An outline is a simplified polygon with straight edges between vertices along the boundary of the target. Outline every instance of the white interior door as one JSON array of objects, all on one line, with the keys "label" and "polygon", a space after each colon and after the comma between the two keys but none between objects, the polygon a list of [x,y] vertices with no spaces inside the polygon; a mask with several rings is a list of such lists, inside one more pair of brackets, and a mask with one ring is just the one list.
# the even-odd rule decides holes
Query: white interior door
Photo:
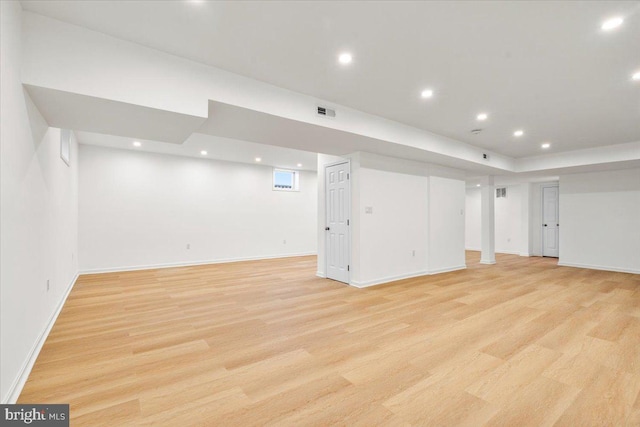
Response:
[{"label": "white interior door", "polygon": [[349,178],[350,164],[347,162],[325,167],[326,208],[326,241],[327,255],[326,260],[328,278],[349,284],[350,233],[349,235],[350,191]]},{"label": "white interior door", "polygon": [[553,187],[543,187],[543,212],[542,216],[543,222],[543,256],[554,257],[559,257],[559,187],[555,186]]}]

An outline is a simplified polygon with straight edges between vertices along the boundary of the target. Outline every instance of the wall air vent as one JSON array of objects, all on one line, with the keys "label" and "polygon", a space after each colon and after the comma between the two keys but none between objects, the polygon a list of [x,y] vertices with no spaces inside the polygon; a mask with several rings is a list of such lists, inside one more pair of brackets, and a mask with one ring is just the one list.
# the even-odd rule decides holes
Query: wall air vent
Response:
[{"label": "wall air vent", "polygon": [[505,198],[507,197],[506,188],[496,188],[496,198]]},{"label": "wall air vent", "polygon": [[335,110],[324,107],[318,106],[317,109],[317,115],[327,117],[334,117],[337,115],[336,114]]}]

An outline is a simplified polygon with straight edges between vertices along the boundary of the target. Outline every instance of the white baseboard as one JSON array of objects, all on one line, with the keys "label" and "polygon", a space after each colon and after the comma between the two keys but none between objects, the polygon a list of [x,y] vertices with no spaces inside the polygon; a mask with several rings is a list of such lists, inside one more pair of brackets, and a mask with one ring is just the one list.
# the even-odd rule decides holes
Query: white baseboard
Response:
[{"label": "white baseboard", "polygon": [[450,267],[443,268],[434,270],[430,270],[428,274],[432,275],[456,271],[465,269],[467,268],[466,264],[462,264],[462,265]]},{"label": "white baseboard", "polygon": [[355,281],[351,281],[350,285],[358,288],[362,288],[379,285],[391,282],[422,276],[439,274],[449,272],[466,269],[466,265],[457,266],[444,268],[433,270],[425,271],[421,271],[399,275],[386,277],[378,279],[371,280],[363,282]]},{"label": "white baseboard", "polygon": [[517,255],[524,257],[531,257],[532,255],[528,252],[521,252]]},{"label": "white baseboard", "polygon": [[491,265],[496,264],[496,261],[494,260],[488,261],[484,260],[480,260],[480,264]]},{"label": "white baseboard", "polygon": [[[523,255],[521,252],[517,251],[507,251],[495,250],[495,253],[498,254],[507,254],[525,256],[530,256],[527,254],[528,255]],[[465,251],[474,251],[481,252],[481,249],[479,248],[465,248]]]},{"label": "white baseboard", "polygon": [[503,254],[516,255],[520,255],[520,252],[518,251],[498,251],[496,250],[495,254]]},{"label": "white baseboard", "polygon": [[34,365],[45,342],[61,311],[80,274],[76,273],[51,317],[48,322],[45,328],[38,337],[31,349],[27,358],[23,364],[18,375],[9,388],[6,398],[1,404],[15,404],[29,376]]},{"label": "white baseboard", "polygon": [[326,274],[324,272],[318,271],[316,272],[316,276],[322,278],[326,278]]},{"label": "white baseboard", "polygon": [[382,284],[405,279],[427,275],[430,273],[427,271],[420,271],[416,272],[410,273],[400,275],[392,276],[361,282],[352,280],[349,285],[359,288],[363,288]]},{"label": "white baseboard", "polygon": [[628,269],[615,267],[595,265],[590,264],[568,263],[559,261],[557,265],[559,266],[580,268],[587,269],[599,270],[617,272],[636,274],[640,274],[640,270],[632,269]]},{"label": "white baseboard", "polygon": [[79,274],[94,274],[120,272],[156,269],[180,267],[185,267],[201,265],[226,263],[258,260],[284,258],[318,255],[316,252],[307,252],[303,253],[299,253],[272,255],[268,255],[249,257],[244,257],[220,259],[195,261],[190,261],[170,263],[129,266],[127,266],[81,270]]}]

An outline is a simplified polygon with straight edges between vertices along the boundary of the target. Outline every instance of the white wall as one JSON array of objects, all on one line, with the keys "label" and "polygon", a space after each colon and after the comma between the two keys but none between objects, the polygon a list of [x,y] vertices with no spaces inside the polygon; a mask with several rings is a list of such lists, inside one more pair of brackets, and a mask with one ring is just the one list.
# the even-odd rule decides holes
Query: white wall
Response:
[{"label": "white wall", "polygon": [[[71,166],[67,166],[60,158],[60,131],[49,127],[23,90],[20,79],[20,68],[22,52],[21,33],[21,7],[18,2],[1,1],[0,43],[1,120],[0,149],[1,165],[0,218],[1,249],[0,262],[0,361],[0,385],[2,402],[14,402],[22,387],[47,331],[77,274],[77,145],[73,139],[71,149]],[[47,280],[51,283],[48,292],[46,286]]]},{"label": "white wall", "polygon": [[429,248],[428,261],[430,273],[434,273],[455,270],[465,268],[465,254],[464,250],[465,244],[465,184],[463,180],[446,178],[437,176],[429,176]]},{"label": "white wall", "polygon": [[506,186],[507,198],[495,198],[495,247],[497,252],[513,254],[519,254],[520,250],[522,213],[521,206],[521,190],[520,185]]},{"label": "white wall", "polygon": [[80,145],[80,271],[102,271],[295,255],[316,254],[317,185],[315,172],[301,172],[299,192],[272,191],[272,167],[168,155]]},{"label": "white wall", "polygon": [[[505,186],[507,187],[507,198],[495,198],[495,252],[502,253],[519,254],[520,252],[522,229],[522,210],[521,206],[522,202],[521,185]],[[475,250],[479,251],[481,247],[481,193],[480,188],[470,188],[466,190],[465,206],[467,211],[466,214],[465,248],[469,250]],[[504,188],[501,186],[496,186],[496,188]]]},{"label": "white wall", "polygon": [[[351,230],[351,284],[360,287],[370,286],[404,278],[464,268],[464,187],[463,174],[459,171],[430,164],[387,157],[363,152],[348,155],[351,162],[352,225]],[[367,206],[373,209],[371,213],[366,213]]]},{"label": "white wall", "polygon": [[560,264],[565,265],[627,272],[640,273],[640,168],[626,170],[566,175],[560,177]]},{"label": "white wall", "polygon": [[481,251],[481,188],[471,188],[466,190],[465,203],[465,250]]},{"label": "white wall", "polygon": [[[428,177],[363,168],[358,171],[359,187],[359,203],[357,207],[360,219],[359,230],[359,251],[352,278],[354,283],[359,286],[389,281],[399,278],[427,274],[428,213],[427,209]],[[366,207],[372,208],[372,213],[366,213]]]},{"label": "white wall", "polygon": [[[518,185],[507,186],[507,198],[495,198],[495,252],[502,253],[519,254],[523,256],[542,256],[541,236],[542,230],[542,217],[541,188],[545,185],[558,185],[556,181],[545,183],[525,183]],[[465,246],[467,250],[481,251],[481,196],[480,188],[468,188],[466,192],[466,221]],[[495,186],[501,188],[505,186]]]},{"label": "white wall", "polygon": [[532,188],[532,184],[526,182],[520,185],[520,191],[521,195],[520,199],[521,211],[520,215],[521,220],[520,229],[520,234],[519,239],[520,241],[519,256],[532,256],[532,233],[533,231],[531,226],[532,212],[532,202],[531,198]]}]

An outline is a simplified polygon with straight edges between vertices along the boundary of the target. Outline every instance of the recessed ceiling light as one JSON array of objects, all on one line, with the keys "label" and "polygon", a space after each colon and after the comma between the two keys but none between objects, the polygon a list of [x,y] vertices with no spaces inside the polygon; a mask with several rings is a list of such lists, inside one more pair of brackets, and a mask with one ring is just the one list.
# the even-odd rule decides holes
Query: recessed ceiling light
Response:
[{"label": "recessed ceiling light", "polygon": [[338,59],[341,64],[348,64],[352,62],[352,55],[349,53],[343,53],[339,55]]},{"label": "recessed ceiling light", "polygon": [[134,147],[141,147],[142,143],[141,145],[141,142],[137,141],[134,141],[133,144]]},{"label": "recessed ceiling light", "polygon": [[424,98],[430,98],[433,96],[434,92],[432,89],[426,89],[421,92],[421,97]]},{"label": "recessed ceiling light", "polygon": [[199,153],[204,156],[208,154],[206,150],[203,150]]},{"label": "recessed ceiling light", "polygon": [[636,72],[632,75],[632,80],[636,81],[640,81],[640,71]]},{"label": "recessed ceiling light", "polygon": [[263,160],[259,157],[256,157],[255,160],[256,162],[260,162]]},{"label": "recessed ceiling light", "polygon": [[520,137],[520,136],[524,135],[524,131],[522,130],[516,130],[513,135],[516,137]]},{"label": "recessed ceiling light", "polygon": [[297,167],[302,167],[303,166],[300,162],[299,164],[298,162]]},{"label": "recessed ceiling light", "polygon": [[481,184],[477,184],[476,187],[481,187]]},{"label": "recessed ceiling light", "polygon": [[477,120],[482,121],[486,120],[488,118],[488,114],[484,113],[481,113],[477,115]]},{"label": "recessed ceiling light", "polygon": [[548,143],[544,143],[540,146],[544,149],[546,149],[550,148],[550,145],[552,144]]},{"label": "recessed ceiling light", "polygon": [[604,22],[601,27],[602,30],[606,31],[610,31],[618,27],[623,23],[624,19],[621,17],[615,17],[610,19],[609,19]]}]

